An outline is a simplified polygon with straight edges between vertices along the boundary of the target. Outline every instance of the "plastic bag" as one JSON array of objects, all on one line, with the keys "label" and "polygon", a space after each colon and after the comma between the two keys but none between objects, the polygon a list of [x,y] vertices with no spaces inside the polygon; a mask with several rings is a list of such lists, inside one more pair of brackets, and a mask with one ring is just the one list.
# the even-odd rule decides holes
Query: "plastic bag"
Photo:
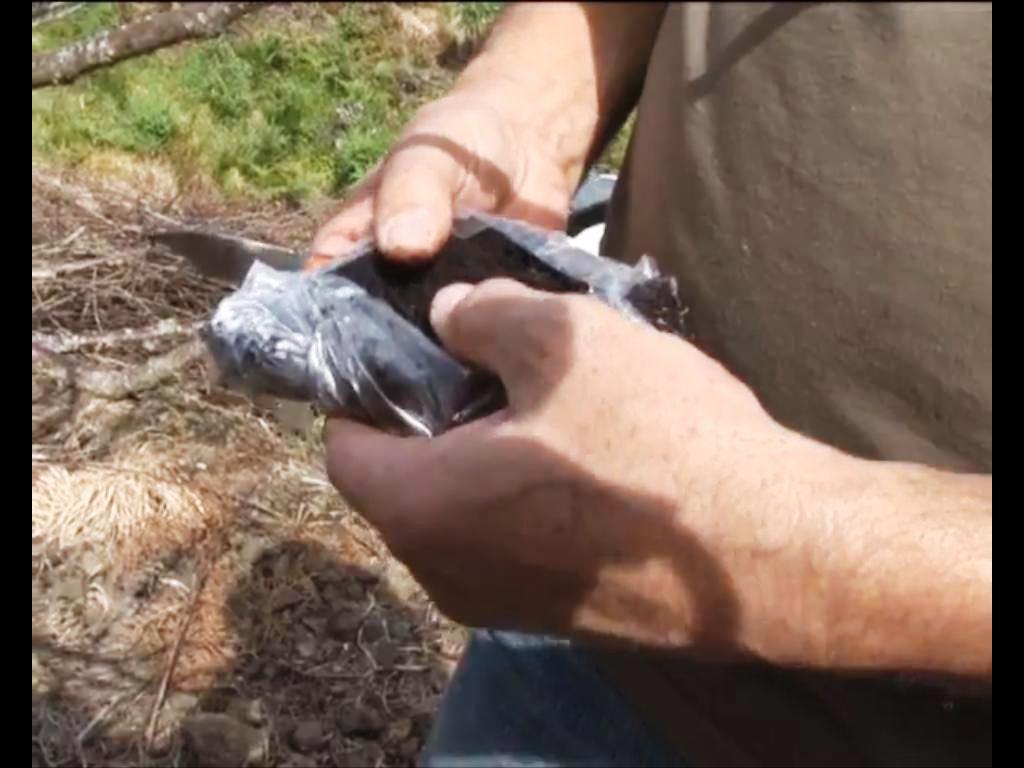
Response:
[{"label": "plastic bag", "polygon": [[383,260],[370,240],[362,243],[340,261],[308,273],[282,272],[256,262],[239,289],[221,302],[203,335],[226,383],[252,393],[309,402],[323,412],[341,415],[396,434],[432,436],[495,411],[506,403],[504,390],[498,377],[459,362],[440,345],[429,324],[429,304],[440,287],[456,282],[476,283],[492,277],[508,277],[544,291],[591,293],[637,322],[646,322],[669,332],[684,334],[683,311],[674,279],[659,276],[652,262],[645,258],[633,267],[577,249],[565,235],[540,230],[516,221],[476,213],[456,219],[451,240],[430,264],[412,267]]}]

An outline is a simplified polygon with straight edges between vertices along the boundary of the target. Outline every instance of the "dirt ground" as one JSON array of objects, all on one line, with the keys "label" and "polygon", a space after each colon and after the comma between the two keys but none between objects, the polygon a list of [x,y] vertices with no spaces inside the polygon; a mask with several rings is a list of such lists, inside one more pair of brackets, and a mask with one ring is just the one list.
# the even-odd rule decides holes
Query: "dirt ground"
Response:
[{"label": "dirt ground", "polygon": [[226,289],[198,278],[174,257],[153,251],[145,235],[166,219],[215,221],[225,229],[285,244],[306,243],[325,211],[266,207],[256,210],[182,198],[159,169],[127,166],[102,182],[81,174],[33,167],[33,355],[32,760],[34,766],[205,765],[413,765],[464,639],[464,630],[443,619],[370,528],[349,510],[325,480],[317,426],[296,428],[286,414],[263,408],[213,384],[195,331]]}]

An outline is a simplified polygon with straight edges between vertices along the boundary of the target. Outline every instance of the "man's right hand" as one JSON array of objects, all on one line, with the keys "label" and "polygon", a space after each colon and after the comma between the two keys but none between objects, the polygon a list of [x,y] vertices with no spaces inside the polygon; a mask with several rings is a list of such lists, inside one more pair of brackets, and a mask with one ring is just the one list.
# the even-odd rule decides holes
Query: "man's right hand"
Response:
[{"label": "man's right hand", "polygon": [[542,148],[483,98],[470,94],[453,93],[420,109],[384,160],[346,199],[341,210],[322,227],[315,238],[310,268],[335,259],[362,238],[373,234],[381,250],[391,258],[407,261],[429,259],[449,237],[453,216],[460,208],[497,213],[555,230],[564,226],[573,190],[564,170]]}]

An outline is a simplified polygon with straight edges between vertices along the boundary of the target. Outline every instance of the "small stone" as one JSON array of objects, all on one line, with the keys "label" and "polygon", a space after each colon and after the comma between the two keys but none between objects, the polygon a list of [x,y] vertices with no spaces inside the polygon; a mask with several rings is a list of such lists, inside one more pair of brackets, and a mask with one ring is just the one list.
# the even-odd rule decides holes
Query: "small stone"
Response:
[{"label": "small stone", "polygon": [[337,720],[338,727],[343,735],[355,738],[375,738],[383,729],[385,725],[384,719],[380,712],[375,708],[365,704],[358,704],[342,710],[339,714]]},{"label": "small stone", "polygon": [[253,766],[265,760],[269,749],[269,740],[266,732],[246,725],[226,714],[216,713],[200,713],[185,718],[182,722],[182,732],[186,743],[197,756],[197,764],[214,768],[233,768],[239,766]]},{"label": "small stone", "polygon": [[262,700],[258,698],[250,700],[239,698],[232,702],[229,708],[229,713],[233,715],[238,719],[247,724],[254,727],[261,727],[266,726],[269,722],[269,714],[265,705]]},{"label": "small stone", "polygon": [[354,639],[357,631],[362,621],[362,614],[355,611],[349,610],[343,610],[333,614],[328,621],[327,631],[330,636],[338,640],[347,641]]},{"label": "small stone", "polygon": [[293,748],[301,753],[309,753],[319,748],[324,742],[324,731],[321,723],[317,720],[306,720],[298,723],[292,731],[290,741]]},{"label": "small stone", "polygon": [[299,640],[296,644],[296,650],[301,657],[308,659],[314,656],[317,650],[317,643],[313,638],[307,636]]},{"label": "small stone", "polygon": [[411,623],[402,619],[393,619],[388,623],[390,635],[394,640],[401,642],[408,642],[413,640],[415,636],[415,631]]}]

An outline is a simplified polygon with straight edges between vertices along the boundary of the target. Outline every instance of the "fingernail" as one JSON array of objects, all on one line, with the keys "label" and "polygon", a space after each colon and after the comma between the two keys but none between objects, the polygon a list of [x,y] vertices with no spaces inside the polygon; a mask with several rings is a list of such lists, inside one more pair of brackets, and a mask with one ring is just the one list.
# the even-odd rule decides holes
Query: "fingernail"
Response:
[{"label": "fingernail", "polygon": [[303,271],[308,272],[314,271],[333,262],[337,258],[326,254],[315,252],[308,258],[303,266]]},{"label": "fingernail", "polygon": [[461,283],[456,283],[443,287],[435,296],[431,305],[430,316],[431,324],[436,330],[445,323],[453,310],[472,290],[472,285]]},{"label": "fingernail", "polygon": [[400,255],[428,253],[435,247],[438,229],[429,212],[423,208],[414,208],[397,214],[384,224],[382,229],[380,246],[385,252]]}]

